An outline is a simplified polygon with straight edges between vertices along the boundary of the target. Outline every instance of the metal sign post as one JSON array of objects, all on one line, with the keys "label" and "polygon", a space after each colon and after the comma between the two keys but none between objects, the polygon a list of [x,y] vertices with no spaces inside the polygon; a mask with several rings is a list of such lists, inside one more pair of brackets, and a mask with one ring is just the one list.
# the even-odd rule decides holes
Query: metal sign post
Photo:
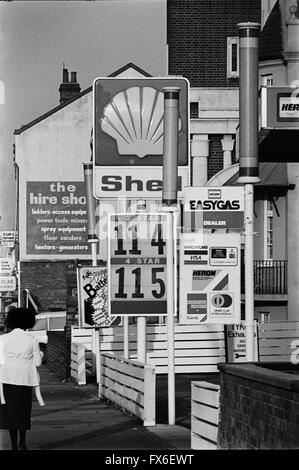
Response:
[{"label": "metal sign post", "polygon": [[85,184],[86,197],[87,205],[88,227],[88,241],[91,245],[92,261],[92,266],[97,266],[97,249],[98,239],[96,235],[95,225],[95,200],[93,194],[93,163],[83,163],[83,167]]},{"label": "metal sign post", "polygon": [[260,25],[259,23],[239,23],[239,56],[240,60],[239,93],[240,148],[239,167],[239,177],[238,182],[245,184],[245,270],[245,310],[246,332],[246,361],[254,361],[254,277],[253,266],[254,244],[253,218],[254,216],[254,184],[260,181],[259,177],[258,154],[258,40]]},{"label": "metal sign post", "polygon": [[174,87],[168,87],[163,89],[164,95],[164,130],[163,153],[163,204],[167,219],[167,327],[168,349],[168,420],[170,425],[175,425],[175,350],[174,331],[175,297],[175,286],[174,277],[175,273],[174,258],[174,241],[173,212],[177,210],[177,185],[178,163],[178,142],[179,120],[179,98],[180,88]]}]

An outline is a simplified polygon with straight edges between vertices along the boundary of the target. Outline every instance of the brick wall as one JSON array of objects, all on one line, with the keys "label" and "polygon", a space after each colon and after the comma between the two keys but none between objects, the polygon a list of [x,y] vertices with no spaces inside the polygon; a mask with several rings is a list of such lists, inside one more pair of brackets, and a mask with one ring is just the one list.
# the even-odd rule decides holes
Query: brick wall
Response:
[{"label": "brick wall", "polygon": [[61,379],[68,379],[70,376],[71,348],[71,327],[74,325],[78,326],[79,322],[78,313],[77,286],[77,281],[76,272],[73,265],[69,264],[65,273],[65,294],[64,307],[66,311],[66,325],[63,332],[48,332],[47,357],[47,365],[51,371]]},{"label": "brick wall", "polygon": [[221,140],[223,137],[223,135],[216,134],[212,134],[210,135],[209,136],[209,147],[208,170],[208,179],[209,179],[217,173],[223,169],[223,153]]},{"label": "brick wall", "polygon": [[69,378],[70,374],[70,353],[69,346],[68,342],[66,338],[65,332],[60,332],[50,331],[48,332],[47,355],[47,367],[58,377],[63,380]]},{"label": "brick wall", "polygon": [[[66,296],[67,284],[66,280],[67,274],[70,270],[76,273],[76,266],[77,262],[69,260],[64,261],[39,261],[21,262],[21,292],[25,289],[29,289],[39,304],[39,311],[46,311],[65,310],[66,306]],[[88,265],[92,262],[84,261],[84,265]]]},{"label": "brick wall", "polygon": [[21,292],[26,288],[30,290],[32,294],[36,297],[40,305],[40,310],[43,311],[59,309],[64,310],[65,308],[66,290],[66,272],[68,268],[69,262],[65,261],[46,262],[42,261],[34,261],[30,262],[21,262]]},{"label": "brick wall", "polygon": [[167,0],[167,39],[169,50],[169,75],[181,75],[189,79],[191,86],[211,87],[226,86],[238,86],[238,80],[227,78],[227,63],[226,38],[232,36],[238,36],[238,30],[237,23],[245,21],[260,22],[261,9],[260,0]]},{"label": "brick wall", "polygon": [[218,366],[220,373],[220,418],[218,438],[218,447],[225,449],[292,449],[299,448],[299,375],[287,374],[251,364],[222,364]]}]

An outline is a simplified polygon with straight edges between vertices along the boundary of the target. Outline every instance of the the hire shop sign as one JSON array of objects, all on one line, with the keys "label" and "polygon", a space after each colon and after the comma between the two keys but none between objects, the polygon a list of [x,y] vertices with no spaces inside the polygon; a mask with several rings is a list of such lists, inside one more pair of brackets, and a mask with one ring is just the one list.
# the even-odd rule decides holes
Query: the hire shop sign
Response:
[{"label": "the hire shop sign", "polygon": [[181,240],[180,285],[180,323],[205,323],[232,324],[240,322],[240,234],[235,233],[225,234],[202,233],[184,233]]},{"label": "the hire shop sign", "polygon": [[185,188],[184,201],[184,231],[194,231],[204,229],[242,229],[244,224],[244,187],[225,187],[189,187]]}]

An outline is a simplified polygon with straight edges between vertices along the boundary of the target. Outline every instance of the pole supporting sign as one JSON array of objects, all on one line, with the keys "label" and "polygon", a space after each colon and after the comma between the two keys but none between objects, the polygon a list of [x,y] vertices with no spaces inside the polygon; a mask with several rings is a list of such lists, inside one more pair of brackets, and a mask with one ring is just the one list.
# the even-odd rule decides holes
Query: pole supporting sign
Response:
[{"label": "pole supporting sign", "polygon": [[109,315],[114,316],[136,316],[143,315],[150,316],[167,315],[166,280],[166,214],[135,213],[133,214],[111,214],[109,222],[108,271],[108,284],[109,288],[108,295]]},{"label": "pole supporting sign", "polygon": [[222,234],[202,233],[184,233],[181,241],[180,288],[180,323],[209,323],[232,324],[240,322],[240,235],[236,233]]}]

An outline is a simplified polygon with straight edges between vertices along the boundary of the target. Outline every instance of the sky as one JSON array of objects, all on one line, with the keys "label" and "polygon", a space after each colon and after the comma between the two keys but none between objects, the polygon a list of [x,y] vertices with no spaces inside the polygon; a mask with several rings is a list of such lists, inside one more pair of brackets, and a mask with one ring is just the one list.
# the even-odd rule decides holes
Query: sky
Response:
[{"label": "sky", "polygon": [[91,86],[95,77],[108,75],[130,62],[138,66],[154,76],[167,75],[166,44],[166,0],[117,0],[73,1],[31,1],[16,0],[0,2],[0,218],[0,230],[14,230],[15,212],[15,186],[12,148],[14,140],[13,131],[59,105],[59,96],[58,89],[62,79],[63,62],[68,70],[77,72],[77,79],[82,91]]}]

